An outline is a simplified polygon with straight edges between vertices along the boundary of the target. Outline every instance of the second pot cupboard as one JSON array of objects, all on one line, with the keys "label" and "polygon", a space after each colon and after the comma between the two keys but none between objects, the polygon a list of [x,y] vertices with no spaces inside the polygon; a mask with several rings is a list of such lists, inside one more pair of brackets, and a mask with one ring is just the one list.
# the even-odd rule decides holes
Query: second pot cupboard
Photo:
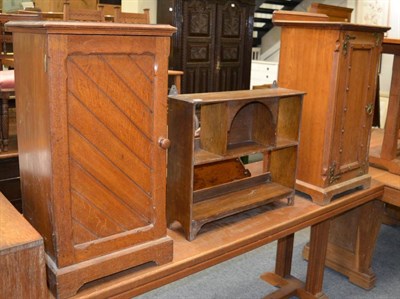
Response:
[{"label": "second pot cupboard", "polygon": [[324,205],[329,203],[333,196],[357,187],[369,187],[371,178],[368,172],[368,156],[375,97],[377,74],[383,34],[389,28],[334,22],[321,22],[291,21],[274,19],[274,24],[282,28],[278,82],[281,87],[305,90],[300,139],[296,189],[309,194],[316,203]]}]

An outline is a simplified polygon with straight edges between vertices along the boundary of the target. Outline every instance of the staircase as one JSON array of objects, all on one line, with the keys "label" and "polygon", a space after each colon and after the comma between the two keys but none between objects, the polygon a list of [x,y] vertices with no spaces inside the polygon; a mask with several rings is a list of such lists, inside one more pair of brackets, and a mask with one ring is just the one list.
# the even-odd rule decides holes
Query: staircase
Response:
[{"label": "staircase", "polygon": [[292,10],[303,0],[256,0],[256,8],[254,16],[253,41],[253,47],[260,46],[262,37],[273,27],[272,20],[272,13],[276,10]]}]

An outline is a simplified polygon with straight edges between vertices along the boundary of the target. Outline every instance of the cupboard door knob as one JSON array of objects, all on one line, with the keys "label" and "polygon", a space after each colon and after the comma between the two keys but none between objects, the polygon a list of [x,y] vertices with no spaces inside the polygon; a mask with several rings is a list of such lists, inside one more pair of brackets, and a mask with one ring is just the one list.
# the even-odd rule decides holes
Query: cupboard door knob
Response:
[{"label": "cupboard door knob", "polygon": [[171,143],[169,139],[167,138],[159,138],[158,143],[160,147],[164,149],[168,149],[169,148]]}]

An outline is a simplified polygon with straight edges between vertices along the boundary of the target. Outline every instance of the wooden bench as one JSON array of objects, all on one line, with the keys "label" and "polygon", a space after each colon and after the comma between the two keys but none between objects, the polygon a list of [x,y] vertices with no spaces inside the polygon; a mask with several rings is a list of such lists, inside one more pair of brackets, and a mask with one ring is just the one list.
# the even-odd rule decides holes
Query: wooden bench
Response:
[{"label": "wooden bench", "polygon": [[39,234],[29,223],[12,205],[0,192],[0,267],[1,271],[0,280],[0,298],[47,298],[46,276],[43,239]]}]

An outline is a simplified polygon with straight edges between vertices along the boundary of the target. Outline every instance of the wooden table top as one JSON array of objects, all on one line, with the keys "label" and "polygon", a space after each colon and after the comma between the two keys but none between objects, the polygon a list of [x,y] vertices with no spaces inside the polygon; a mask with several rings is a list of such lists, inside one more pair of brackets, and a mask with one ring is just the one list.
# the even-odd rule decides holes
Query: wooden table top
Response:
[{"label": "wooden table top", "polygon": [[74,298],[103,298],[118,294],[124,297],[131,297],[161,286],[224,261],[312,225],[333,217],[360,205],[382,196],[384,188],[384,183],[372,179],[371,188],[364,190],[356,190],[352,192],[348,192],[342,197],[333,200],[329,205],[321,206],[313,203],[303,195],[296,195],[294,206],[287,206],[285,200],[274,203],[213,222],[205,225],[196,238],[190,242],[185,239],[179,224],[168,230],[168,235],[174,240],[174,257],[172,262],[161,266],[140,266],[86,285]]},{"label": "wooden table top", "polygon": [[380,183],[385,185],[386,187],[390,187],[399,191],[400,193],[400,176],[398,175],[393,174],[385,170],[370,167],[370,168],[369,172],[374,179],[376,181]]},{"label": "wooden table top", "polygon": [[384,38],[382,45],[383,49],[382,50],[383,53],[389,54],[400,55],[400,39],[398,39]]}]

